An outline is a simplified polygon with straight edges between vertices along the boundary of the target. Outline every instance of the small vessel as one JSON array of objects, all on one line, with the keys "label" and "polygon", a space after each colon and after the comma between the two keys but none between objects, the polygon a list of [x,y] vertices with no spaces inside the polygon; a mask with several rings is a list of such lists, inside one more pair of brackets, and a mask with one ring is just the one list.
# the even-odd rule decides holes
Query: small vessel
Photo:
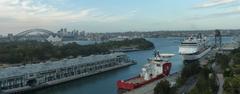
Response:
[{"label": "small vessel", "polygon": [[117,81],[117,85],[119,93],[121,92],[130,91],[143,86],[152,82],[160,79],[169,75],[171,68],[171,62],[169,62],[169,58],[173,57],[175,55],[173,54],[161,54],[157,51],[156,50],[154,54],[155,56],[155,57],[148,60],[149,62],[143,66],[143,67],[140,74],[138,76],[125,80],[121,80]]},{"label": "small vessel", "polygon": [[188,61],[195,60],[199,59],[210,52],[211,50],[211,46],[209,45],[209,41],[207,37],[205,37],[201,34],[196,35],[198,36],[193,36],[189,37],[183,41],[182,41],[180,45],[179,50],[180,55],[182,55],[184,61]]}]

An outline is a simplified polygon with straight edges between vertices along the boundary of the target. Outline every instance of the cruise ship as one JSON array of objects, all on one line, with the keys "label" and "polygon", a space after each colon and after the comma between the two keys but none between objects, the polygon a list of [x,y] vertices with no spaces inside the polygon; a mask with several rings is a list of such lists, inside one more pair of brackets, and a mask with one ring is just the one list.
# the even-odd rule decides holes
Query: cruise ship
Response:
[{"label": "cruise ship", "polygon": [[121,80],[117,81],[118,93],[122,94],[123,93],[127,91],[130,91],[141,87],[155,81],[163,78],[168,76],[170,73],[172,63],[168,60],[175,55],[173,54],[160,54],[159,52],[155,52],[155,57],[148,60],[150,61],[144,65],[140,74],[136,76],[126,80]]},{"label": "cruise ship", "polygon": [[211,51],[211,47],[210,47],[208,38],[203,36],[202,34],[198,34],[197,36],[193,36],[189,37],[182,42],[181,43],[179,48],[179,52],[181,56],[182,55],[184,61],[198,60],[199,59]]},{"label": "cruise ship", "polygon": [[23,92],[30,90],[41,88],[69,81],[83,77],[84,77],[111,70],[122,67],[131,65],[135,63],[135,61],[128,58],[128,56],[124,53],[111,53],[113,54],[97,55],[93,55],[85,57],[80,57],[69,59],[65,59],[57,61],[48,61],[43,63],[33,64],[28,64],[16,67],[12,67],[4,68],[0,69],[0,94],[9,94]]}]

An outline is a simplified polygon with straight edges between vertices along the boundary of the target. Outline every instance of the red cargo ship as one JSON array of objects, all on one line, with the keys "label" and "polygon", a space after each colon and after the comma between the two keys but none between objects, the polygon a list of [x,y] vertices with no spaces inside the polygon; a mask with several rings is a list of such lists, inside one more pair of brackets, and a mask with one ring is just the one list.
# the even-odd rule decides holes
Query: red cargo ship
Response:
[{"label": "red cargo ship", "polygon": [[169,75],[171,68],[171,62],[169,62],[169,58],[173,57],[175,55],[173,54],[161,54],[158,52],[156,52],[154,53],[155,57],[151,59],[150,58],[148,63],[144,65],[140,74],[140,75],[137,76],[126,80],[121,80],[117,81],[117,85],[118,89],[120,92],[125,91],[130,91],[137,88],[141,87],[156,80],[158,80]]}]

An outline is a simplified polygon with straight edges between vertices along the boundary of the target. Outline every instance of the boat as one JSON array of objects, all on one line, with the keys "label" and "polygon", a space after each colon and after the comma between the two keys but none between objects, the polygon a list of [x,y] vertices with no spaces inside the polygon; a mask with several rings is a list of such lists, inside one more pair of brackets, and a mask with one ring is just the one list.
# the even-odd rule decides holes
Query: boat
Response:
[{"label": "boat", "polygon": [[169,62],[169,58],[173,57],[175,55],[173,54],[160,54],[157,50],[157,53],[155,50],[154,57],[150,59],[148,59],[148,63],[144,65],[142,69],[140,74],[132,78],[125,80],[121,80],[117,81],[118,92],[124,92],[133,90],[141,87],[155,81],[168,76],[170,74],[171,66],[171,62]]},{"label": "boat", "polygon": [[209,41],[207,37],[205,37],[201,34],[196,35],[198,36],[191,36],[186,39],[182,41],[179,47],[179,54],[182,55],[183,60],[186,61],[190,61],[197,60],[201,58],[207,54],[212,50],[211,46],[209,45]]},{"label": "boat", "polygon": [[0,94],[11,94],[20,93],[41,88],[43,88],[54,85],[81,78],[111,70],[135,64],[135,61],[130,59],[129,58],[125,53],[110,53],[112,54],[97,55],[93,55],[85,57],[80,56],[76,58],[72,58],[70,59],[68,58],[57,61],[49,61],[36,64],[28,64],[16,67],[0,68]]}]

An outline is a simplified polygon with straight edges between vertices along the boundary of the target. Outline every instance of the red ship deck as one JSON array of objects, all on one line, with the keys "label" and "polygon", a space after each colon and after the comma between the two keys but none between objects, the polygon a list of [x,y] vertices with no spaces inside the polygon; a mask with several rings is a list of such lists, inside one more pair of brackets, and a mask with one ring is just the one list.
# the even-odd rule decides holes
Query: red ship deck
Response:
[{"label": "red ship deck", "polygon": [[143,78],[139,76],[137,77],[136,77],[132,79],[125,81],[128,83],[141,83],[145,81],[144,78]]},{"label": "red ship deck", "polygon": [[171,67],[171,63],[167,63],[163,64],[163,73],[158,75],[157,77],[153,78],[152,78],[149,80],[144,80],[144,78],[139,75],[135,77],[125,80],[119,80],[117,83],[117,85],[118,89],[123,90],[131,91],[132,90],[143,86],[144,85],[148,84],[154,81],[165,77],[169,75]]}]

